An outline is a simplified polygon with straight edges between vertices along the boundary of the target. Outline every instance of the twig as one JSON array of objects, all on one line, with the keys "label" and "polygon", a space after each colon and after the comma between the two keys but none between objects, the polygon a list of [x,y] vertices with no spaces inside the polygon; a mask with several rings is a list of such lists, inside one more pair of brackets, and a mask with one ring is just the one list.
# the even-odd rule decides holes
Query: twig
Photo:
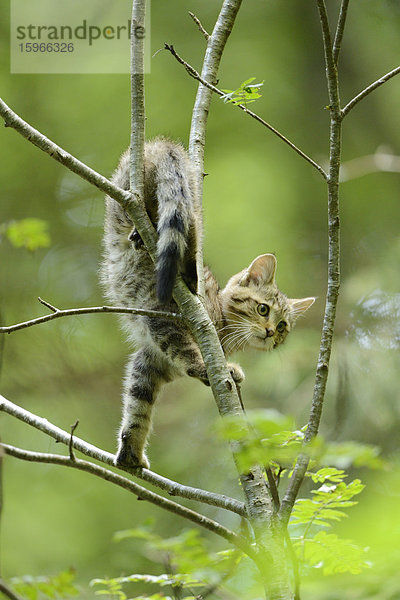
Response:
[{"label": "twig", "polygon": [[[264,126],[295,151],[299,155],[314,167],[326,181],[328,177],[324,169],[275,128],[255,113],[242,104],[235,104],[232,105],[237,107],[251,117]],[[223,92],[214,85],[210,83],[201,77],[198,72],[177,53],[172,45],[165,44],[165,49],[169,51],[179,63],[183,65],[190,76],[200,82],[204,86],[216,94],[221,97],[225,96],[224,92]]]},{"label": "twig", "polygon": [[133,493],[141,500],[145,500],[162,508],[189,520],[203,527],[224,538],[250,556],[254,556],[254,552],[249,546],[246,541],[232,531],[219,524],[219,523],[205,516],[154,493],[126,478],[91,462],[79,459],[72,459],[66,456],[29,451],[11,446],[7,444],[1,444],[7,455],[26,461],[53,464],[75,468],[79,470],[87,472],[99,477]]},{"label": "twig", "polygon": [[69,455],[70,459],[72,462],[76,461],[76,458],[74,454],[73,447],[73,436],[75,431],[79,424],[79,420],[77,420],[74,425],[71,426],[71,431],[69,445]]},{"label": "twig", "polygon": [[[122,469],[127,472],[132,473],[138,478],[164,490],[173,495],[182,497],[194,500],[229,510],[242,516],[246,516],[245,508],[243,503],[235,499],[226,496],[180,484],[146,469],[138,469],[134,471],[127,469]],[[59,442],[69,446],[71,439],[71,435],[48,421],[16,405],[0,395],[0,410],[18,419],[48,435]],[[72,444],[73,448],[87,456],[95,459],[103,463],[111,466],[115,466],[115,459],[114,455],[86,442],[74,435]]]},{"label": "twig", "polygon": [[[330,30],[326,8],[324,0],[316,0],[320,18],[324,49],[328,92],[330,107],[330,152],[328,188],[328,283],[321,339],[312,403],[304,443],[305,447],[317,435],[322,412],[328,375],[340,282],[340,232],[339,209],[339,175],[341,155],[341,145],[342,119],[341,115],[337,67],[334,60]],[[309,455],[305,452],[299,455],[286,493],[282,501],[279,514],[282,524],[286,526],[308,466],[309,462]]]},{"label": "twig", "polygon": [[13,128],[23,137],[85,180],[107,194],[119,203],[124,210],[132,217],[136,228],[146,247],[151,257],[155,257],[156,249],[156,233],[138,196],[120,188],[104,177],[74,157],[30,125],[9,108],[4,101],[0,98],[0,115],[4,120],[6,125]]},{"label": "twig", "polygon": [[24,600],[24,599],[9,588],[2,578],[0,578],[0,592],[2,592],[5,596],[11,600]]},{"label": "twig", "polygon": [[44,300],[40,297],[38,297],[38,301],[42,304],[47,307],[54,312],[58,312],[59,310],[59,309],[55,307],[46,301]]},{"label": "twig", "polygon": [[270,493],[273,499],[276,511],[279,511],[280,505],[280,500],[278,491],[275,479],[271,469],[269,466],[266,466],[265,469],[267,476],[269,487]]},{"label": "twig", "polygon": [[349,0],[342,0],[340,8],[339,16],[336,31],[335,37],[333,45],[333,58],[336,65],[338,64],[339,57],[344,31],[347,14],[348,7],[349,3]]},{"label": "twig", "polygon": [[393,77],[400,73],[400,66],[387,73],[383,76],[371,84],[356,96],[342,109],[341,114],[344,118],[354,107],[358,103],[373,91],[382,85]]},{"label": "twig", "polygon": [[50,321],[61,317],[77,315],[103,313],[108,313],[129,314],[146,316],[151,317],[177,320],[182,319],[181,315],[175,313],[123,307],[113,307],[107,306],[69,309],[62,310],[52,307],[43,301],[40,301],[54,311],[50,314],[13,325],[9,326],[0,327],[0,333],[11,333],[15,331]]},{"label": "twig", "polygon": [[211,37],[205,29],[196,15],[190,11],[189,10],[189,14],[198,27],[198,28],[203,35],[207,42],[210,38]]}]

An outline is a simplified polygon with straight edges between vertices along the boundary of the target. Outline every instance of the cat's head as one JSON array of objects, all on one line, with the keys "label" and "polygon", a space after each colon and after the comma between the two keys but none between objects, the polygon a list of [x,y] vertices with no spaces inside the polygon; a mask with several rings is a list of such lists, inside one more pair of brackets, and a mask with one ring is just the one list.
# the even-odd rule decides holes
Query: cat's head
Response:
[{"label": "cat's head", "polygon": [[276,257],[272,254],[265,254],[256,258],[249,267],[232,277],[221,292],[222,308],[225,323],[220,332],[220,339],[227,354],[249,346],[260,350],[269,351],[280,345],[294,326],[296,321],[314,302],[316,298],[289,299],[279,290],[275,282],[275,275],[277,263]]}]

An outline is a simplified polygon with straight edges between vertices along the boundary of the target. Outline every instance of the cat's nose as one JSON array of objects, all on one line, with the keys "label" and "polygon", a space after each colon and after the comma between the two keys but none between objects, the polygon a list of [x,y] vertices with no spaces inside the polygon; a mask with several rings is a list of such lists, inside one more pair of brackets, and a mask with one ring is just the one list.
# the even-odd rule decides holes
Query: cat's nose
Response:
[{"label": "cat's nose", "polygon": [[274,334],[274,330],[272,329],[267,328],[266,331],[266,335],[267,339],[268,337],[272,337]]}]

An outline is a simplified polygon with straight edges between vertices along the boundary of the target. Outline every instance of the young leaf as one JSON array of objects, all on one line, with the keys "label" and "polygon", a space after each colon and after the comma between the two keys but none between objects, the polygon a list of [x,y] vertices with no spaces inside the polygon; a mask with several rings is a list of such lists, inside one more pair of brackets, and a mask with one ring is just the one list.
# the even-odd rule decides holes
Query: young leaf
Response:
[{"label": "young leaf", "polygon": [[5,228],[5,234],[13,246],[20,248],[21,246],[31,251],[41,248],[49,247],[51,242],[49,233],[48,232],[48,223],[42,219],[34,218],[28,218],[21,220],[8,223]]},{"label": "young leaf", "polygon": [[357,574],[370,566],[365,557],[366,551],[349,540],[339,538],[336,534],[319,531],[313,538],[307,539],[302,542],[296,542],[294,546],[298,549],[301,545],[303,560],[311,566],[317,568],[322,568],[324,575],[330,575],[336,573],[347,573]]}]

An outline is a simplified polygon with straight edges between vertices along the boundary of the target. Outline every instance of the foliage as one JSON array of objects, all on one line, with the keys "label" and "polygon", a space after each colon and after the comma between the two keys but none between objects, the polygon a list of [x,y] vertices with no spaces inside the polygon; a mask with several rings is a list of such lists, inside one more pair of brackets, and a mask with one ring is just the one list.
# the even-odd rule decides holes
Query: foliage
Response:
[{"label": "foliage", "polygon": [[19,578],[15,578],[11,580],[12,587],[15,592],[28,600],[41,600],[50,599],[59,600],[68,598],[79,595],[79,590],[75,584],[75,571],[71,569],[54,576],[50,576],[36,577],[26,576]]},{"label": "foliage", "polygon": [[50,246],[51,240],[48,231],[48,222],[41,219],[35,218],[27,218],[17,221],[13,221],[0,225],[0,234],[4,234],[13,246],[20,248],[25,248],[31,251],[33,251],[39,248],[45,248]]},{"label": "foliage", "polygon": [[[205,588],[212,580],[214,585],[219,580],[226,580],[226,571],[231,575],[243,556],[237,551],[228,550],[216,553],[209,552],[206,547],[204,538],[200,535],[198,530],[190,529],[183,531],[180,535],[165,539],[156,534],[152,530],[153,523],[149,522],[145,525],[134,529],[115,533],[114,539],[118,541],[137,539],[144,541],[143,549],[149,551],[153,560],[163,566],[167,565],[171,572],[167,574],[152,575],[146,574],[134,574],[123,577],[92,580],[91,587],[100,585],[104,588],[96,591],[96,595],[105,595],[122,600],[126,600],[128,597],[125,591],[126,586],[133,583],[153,584],[163,588],[167,586],[180,589],[180,594],[185,590],[190,591],[197,588]],[[159,598],[170,598],[161,592],[154,595],[145,597],[155,600]],[[185,596],[186,600],[196,596]],[[135,600],[142,597],[135,596]],[[225,576],[220,575],[225,572]]]},{"label": "foliage", "polygon": [[220,436],[226,440],[235,440],[241,443],[241,450],[239,458],[240,467],[244,472],[255,464],[269,464],[276,465],[280,472],[293,466],[300,451],[309,455],[311,468],[317,465],[326,465],[349,468],[350,466],[380,469],[387,466],[380,456],[380,449],[376,446],[369,444],[362,444],[354,441],[334,442],[325,441],[322,436],[318,436],[305,446],[303,444],[307,426],[297,429],[293,429],[294,419],[277,411],[268,409],[248,411],[247,416],[249,431],[241,426],[241,419],[236,417],[226,417],[217,426]]},{"label": "foliage", "polygon": [[313,567],[322,568],[324,575],[328,575],[348,572],[352,574],[359,574],[364,569],[372,566],[366,559],[366,549],[359,547],[350,540],[339,538],[336,534],[320,531],[311,538],[303,540],[295,544],[295,548],[301,548],[303,562]]},{"label": "foliage", "polygon": [[262,96],[259,92],[260,88],[264,85],[264,82],[256,83],[252,83],[256,78],[252,77],[244,81],[236,90],[232,90],[222,89],[226,93],[221,97],[225,103],[232,103],[236,105],[241,104],[245,105],[254,102]]},{"label": "foliage", "polygon": [[[333,533],[328,533],[320,528],[330,528],[335,523],[348,516],[343,510],[355,505],[354,497],[363,491],[364,486],[358,478],[347,484],[343,480],[348,476],[344,471],[333,468],[321,468],[317,472],[308,474],[314,482],[323,483],[318,489],[311,491],[313,498],[301,498],[296,501],[290,520],[290,526],[304,526],[302,533],[293,536],[294,546],[301,564],[308,567],[322,568],[324,575],[349,572],[357,575],[365,568],[369,566],[365,558],[365,549],[361,548],[349,540],[342,539]],[[295,531],[299,531],[299,527],[295,527]],[[313,531],[315,535],[310,535]]]}]

